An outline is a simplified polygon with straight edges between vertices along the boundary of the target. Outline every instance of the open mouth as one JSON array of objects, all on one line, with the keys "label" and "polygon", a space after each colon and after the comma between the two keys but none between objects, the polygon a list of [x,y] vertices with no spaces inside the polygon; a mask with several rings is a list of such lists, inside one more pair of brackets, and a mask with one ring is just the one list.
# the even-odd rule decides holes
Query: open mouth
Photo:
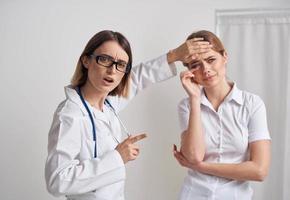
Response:
[{"label": "open mouth", "polygon": [[105,77],[103,80],[107,83],[113,83],[114,81],[115,80],[109,77]]}]

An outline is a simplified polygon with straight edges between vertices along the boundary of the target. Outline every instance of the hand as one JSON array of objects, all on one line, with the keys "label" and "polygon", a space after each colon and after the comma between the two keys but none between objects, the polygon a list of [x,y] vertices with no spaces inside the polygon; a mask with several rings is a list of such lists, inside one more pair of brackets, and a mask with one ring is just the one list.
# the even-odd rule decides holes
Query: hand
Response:
[{"label": "hand", "polygon": [[171,63],[176,61],[180,61],[184,63],[190,63],[191,61],[196,59],[199,58],[199,54],[205,53],[209,51],[212,47],[209,42],[205,41],[202,41],[205,39],[201,38],[194,38],[190,40],[188,40],[181,45],[175,49],[171,50],[167,55],[168,59],[168,63]]},{"label": "hand", "polygon": [[174,143],[173,148],[173,152],[174,156],[181,166],[188,168],[191,168],[192,164],[186,159],[180,151],[178,151],[176,146]]},{"label": "hand", "polygon": [[202,169],[203,162],[200,163],[195,165],[191,163],[185,158],[181,152],[182,151],[178,151],[176,146],[174,143],[173,148],[173,150],[174,156],[181,166],[195,170],[199,170],[198,171]]},{"label": "hand", "polygon": [[147,137],[147,135],[145,134],[138,134],[140,135],[130,136],[121,143],[117,145],[116,150],[118,151],[122,158],[124,163],[126,164],[129,161],[135,160],[139,154],[140,151],[138,146],[137,146],[136,142],[143,139]]},{"label": "hand", "polygon": [[184,71],[180,73],[180,79],[183,87],[191,99],[194,99],[200,101],[201,91],[199,84],[196,82],[194,80],[195,75],[192,73],[196,70],[198,70],[198,68],[189,71],[189,70]]}]

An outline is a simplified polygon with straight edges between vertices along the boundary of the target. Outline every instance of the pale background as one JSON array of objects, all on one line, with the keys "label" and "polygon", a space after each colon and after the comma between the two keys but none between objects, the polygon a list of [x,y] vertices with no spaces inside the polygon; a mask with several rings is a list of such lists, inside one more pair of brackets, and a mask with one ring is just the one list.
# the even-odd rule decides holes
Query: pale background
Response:
[{"label": "pale background", "polygon": [[[104,29],[111,29],[123,33],[129,40],[132,46],[135,64],[160,55],[181,44],[190,33],[200,29],[215,30],[215,9],[267,8],[279,8],[290,7],[290,1],[274,0],[245,0],[241,1],[225,0],[180,0],[170,1],[166,0],[126,1],[87,1],[67,0],[59,1],[55,0],[47,1],[6,1],[0,0],[0,131],[1,135],[0,146],[1,163],[0,168],[0,192],[2,200],[31,199],[51,200],[56,199],[46,192],[44,177],[44,165],[46,157],[47,135],[55,108],[64,97],[63,86],[68,85],[78,58],[87,42],[95,33]],[[149,136],[147,140],[140,143],[142,150],[139,159],[128,165],[127,176],[126,195],[128,200],[136,199],[141,200],[172,200],[176,198],[186,170],[178,166],[172,155],[172,143],[178,143],[179,131],[176,108],[177,103],[185,96],[177,77],[166,82],[154,86],[140,94],[120,115],[131,132],[139,132],[146,131]],[[179,72],[183,67],[178,63]]]}]

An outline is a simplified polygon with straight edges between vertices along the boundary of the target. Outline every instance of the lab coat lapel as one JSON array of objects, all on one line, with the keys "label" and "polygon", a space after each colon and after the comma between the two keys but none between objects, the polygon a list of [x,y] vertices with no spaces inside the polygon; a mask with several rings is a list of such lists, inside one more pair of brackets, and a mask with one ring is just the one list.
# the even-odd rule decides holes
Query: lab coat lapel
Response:
[{"label": "lab coat lapel", "polygon": [[[66,86],[65,89],[66,98],[70,99],[72,101],[78,105],[85,116],[88,116],[88,113],[80,98],[80,97],[76,90],[71,86]],[[89,109],[93,116],[95,120],[100,120],[104,122],[109,126],[110,126],[110,123],[108,117],[106,117],[105,113],[102,112],[98,110],[93,108],[88,102],[86,102]],[[104,110],[106,106],[104,104]]]},{"label": "lab coat lapel", "polygon": [[88,115],[89,115],[87,111],[80,98],[80,97],[75,89],[70,85],[64,88],[65,92],[66,98],[77,104],[80,108],[82,112],[85,116]]}]

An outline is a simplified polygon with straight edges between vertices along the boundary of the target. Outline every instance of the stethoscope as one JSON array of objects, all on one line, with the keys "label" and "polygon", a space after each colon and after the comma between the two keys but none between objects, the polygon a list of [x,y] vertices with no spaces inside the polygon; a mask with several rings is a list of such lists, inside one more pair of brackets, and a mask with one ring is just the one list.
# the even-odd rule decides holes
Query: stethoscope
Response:
[{"label": "stethoscope", "polygon": [[[93,141],[95,142],[94,154],[94,158],[98,157],[97,156],[97,147],[96,134],[96,130],[94,121],[92,113],[89,108],[81,92],[81,91],[80,87],[77,87],[76,90],[84,106],[85,107],[90,119],[92,126]],[[105,105],[109,107],[113,112],[116,117],[124,130],[124,131],[129,138],[130,134],[121,120],[116,112],[114,108],[111,104],[107,98],[105,101]],[[113,138],[118,144],[121,143],[112,133],[111,135]]]}]

